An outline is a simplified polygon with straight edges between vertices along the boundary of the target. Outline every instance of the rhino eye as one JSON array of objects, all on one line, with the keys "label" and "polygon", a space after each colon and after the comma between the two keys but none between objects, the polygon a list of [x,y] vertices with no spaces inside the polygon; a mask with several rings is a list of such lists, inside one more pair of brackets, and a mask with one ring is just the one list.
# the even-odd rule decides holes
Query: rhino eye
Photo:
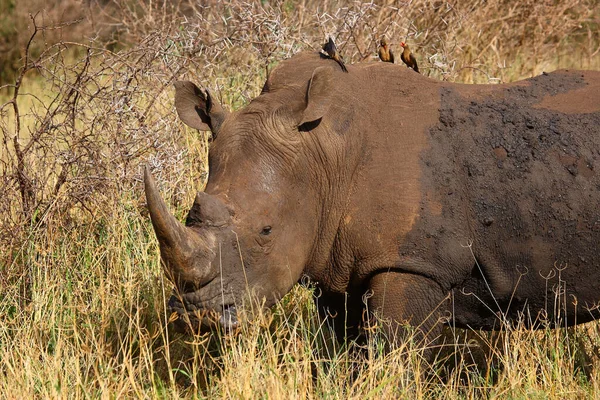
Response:
[{"label": "rhino eye", "polygon": [[271,228],[272,230],[271,226],[266,226],[260,231],[261,235],[269,235],[271,232]]}]

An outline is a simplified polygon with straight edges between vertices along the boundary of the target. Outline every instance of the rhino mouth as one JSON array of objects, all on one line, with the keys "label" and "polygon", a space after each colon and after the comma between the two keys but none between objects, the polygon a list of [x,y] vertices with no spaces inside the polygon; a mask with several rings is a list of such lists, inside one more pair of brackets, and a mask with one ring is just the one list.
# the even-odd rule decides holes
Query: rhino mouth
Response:
[{"label": "rhino mouth", "polygon": [[209,308],[199,305],[188,297],[194,297],[195,293],[185,294],[180,294],[174,293],[169,300],[168,305],[171,312],[176,312],[178,317],[174,325],[181,331],[196,333],[200,333],[218,328],[222,328],[227,333],[234,331],[239,325],[236,308],[233,302],[229,302],[225,301],[216,308]]}]

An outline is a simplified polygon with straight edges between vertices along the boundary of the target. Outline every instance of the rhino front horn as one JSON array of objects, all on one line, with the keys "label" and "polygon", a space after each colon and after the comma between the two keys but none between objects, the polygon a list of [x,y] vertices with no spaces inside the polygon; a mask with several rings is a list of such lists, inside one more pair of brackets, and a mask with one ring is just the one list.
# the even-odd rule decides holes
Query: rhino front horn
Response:
[{"label": "rhino front horn", "polygon": [[215,254],[213,250],[214,237],[204,237],[197,232],[181,223],[169,212],[165,203],[159,193],[148,167],[146,167],[144,173],[145,193],[152,224],[160,246],[161,257],[166,267],[169,278],[180,288],[192,286],[196,288],[201,286],[213,278],[216,274],[211,273],[211,264]]}]

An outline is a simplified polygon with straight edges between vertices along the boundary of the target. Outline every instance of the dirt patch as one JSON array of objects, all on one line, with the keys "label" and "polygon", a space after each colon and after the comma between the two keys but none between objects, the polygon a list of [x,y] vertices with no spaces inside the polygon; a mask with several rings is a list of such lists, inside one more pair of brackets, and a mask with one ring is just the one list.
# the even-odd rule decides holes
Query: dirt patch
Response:
[{"label": "dirt patch", "polygon": [[[439,124],[430,130],[430,149],[421,155],[428,182],[436,191],[443,204],[443,218],[445,226],[456,226],[455,233],[469,236],[473,241],[472,249],[479,263],[466,281],[458,284],[464,292],[476,293],[487,305],[479,304],[478,315],[488,314],[491,325],[496,318],[485,308],[494,303],[516,315],[526,306],[535,316],[539,309],[555,306],[551,298],[578,299],[580,304],[598,301],[597,283],[600,277],[600,259],[598,255],[600,243],[600,112],[562,112],[537,106],[544,99],[560,96],[561,101],[592,100],[598,95],[587,85],[584,72],[545,74],[528,80],[526,84],[500,86],[492,96],[481,96],[477,87],[458,86],[442,88]],[[435,230],[432,225],[424,229],[430,232]],[[483,277],[494,294],[492,298]],[[552,279],[542,279],[549,274]]]}]

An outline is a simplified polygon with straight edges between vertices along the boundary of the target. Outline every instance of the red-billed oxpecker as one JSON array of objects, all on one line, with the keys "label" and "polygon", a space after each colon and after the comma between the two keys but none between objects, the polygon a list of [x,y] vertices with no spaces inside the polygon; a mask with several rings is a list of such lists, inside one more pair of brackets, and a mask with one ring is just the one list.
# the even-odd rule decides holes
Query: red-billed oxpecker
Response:
[{"label": "red-billed oxpecker", "polygon": [[343,60],[339,54],[338,52],[335,44],[331,37],[330,36],[328,40],[322,47],[323,51],[328,55],[328,57],[336,61],[344,72],[348,72]]},{"label": "red-billed oxpecker", "polygon": [[404,49],[401,55],[401,60],[410,68],[411,68],[418,73],[419,73],[419,71],[416,59],[412,53],[409,47],[406,43],[402,42],[401,42],[400,46]]},{"label": "red-billed oxpecker", "polygon": [[392,51],[389,47],[387,41],[385,37],[382,37],[380,41],[380,46],[378,50],[378,55],[381,61],[386,62],[394,63],[394,55]]}]

